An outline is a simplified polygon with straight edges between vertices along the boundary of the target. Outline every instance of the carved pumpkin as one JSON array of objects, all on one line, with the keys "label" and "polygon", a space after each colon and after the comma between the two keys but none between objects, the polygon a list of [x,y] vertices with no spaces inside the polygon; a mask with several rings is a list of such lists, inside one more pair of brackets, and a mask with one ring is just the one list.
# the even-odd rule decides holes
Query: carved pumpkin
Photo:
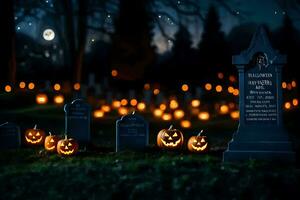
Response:
[{"label": "carved pumpkin", "polygon": [[176,129],[173,129],[173,128],[172,124],[169,129],[163,129],[158,133],[157,138],[157,144],[160,148],[169,149],[177,149],[182,147],[184,140],[182,132]]},{"label": "carved pumpkin", "polygon": [[189,151],[199,153],[199,152],[203,152],[208,150],[208,146],[207,137],[205,136],[201,136],[201,135],[203,131],[202,129],[201,131],[197,136],[193,136],[188,140],[188,144],[187,144]]},{"label": "carved pumpkin", "polygon": [[42,145],[44,142],[45,136],[45,132],[43,130],[39,129],[37,129],[37,125],[35,125],[33,129],[30,129],[26,130],[25,135],[25,140],[27,144],[32,145]]},{"label": "carved pumpkin", "polygon": [[59,155],[66,156],[71,156],[77,153],[78,149],[78,145],[79,146],[76,140],[72,138],[67,138],[67,135],[65,135],[65,138],[58,141],[57,146],[57,151]]},{"label": "carved pumpkin", "polygon": [[50,134],[52,133],[50,131],[48,136],[46,136],[44,144],[45,149],[50,152],[56,152],[57,144],[60,139],[58,136]]}]

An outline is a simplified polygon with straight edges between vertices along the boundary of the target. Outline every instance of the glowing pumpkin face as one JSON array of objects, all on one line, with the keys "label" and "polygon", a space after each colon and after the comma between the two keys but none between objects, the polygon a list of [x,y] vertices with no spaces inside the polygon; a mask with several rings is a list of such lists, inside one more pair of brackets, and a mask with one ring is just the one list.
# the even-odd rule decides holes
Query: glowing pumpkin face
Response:
[{"label": "glowing pumpkin face", "polygon": [[162,148],[169,149],[176,149],[182,147],[184,139],[183,136],[182,132],[176,129],[173,129],[171,125],[169,129],[164,129],[159,132],[157,136],[157,145]]},{"label": "glowing pumpkin face", "polygon": [[61,140],[58,141],[57,146],[57,151],[59,155],[66,156],[70,156],[76,154],[78,150],[78,144],[76,140],[72,138],[67,138],[67,136],[65,136],[65,138]]},{"label": "glowing pumpkin face", "polygon": [[205,136],[201,136],[201,134],[203,131],[203,130],[196,136],[192,136],[188,141],[188,147],[189,151],[194,152],[203,152],[208,150],[208,146],[207,137]]},{"label": "glowing pumpkin face", "polygon": [[47,151],[52,152],[56,152],[57,144],[60,139],[58,136],[54,135],[52,135],[49,131],[50,136],[49,134],[45,139],[44,146]]},{"label": "glowing pumpkin face", "polygon": [[25,140],[27,144],[32,145],[42,145],[44,142],[45,136],[45,132],[43,130],[37,129],[37,125],[34,125],[36,126],[32,129],[28,129],[25,133]]}]

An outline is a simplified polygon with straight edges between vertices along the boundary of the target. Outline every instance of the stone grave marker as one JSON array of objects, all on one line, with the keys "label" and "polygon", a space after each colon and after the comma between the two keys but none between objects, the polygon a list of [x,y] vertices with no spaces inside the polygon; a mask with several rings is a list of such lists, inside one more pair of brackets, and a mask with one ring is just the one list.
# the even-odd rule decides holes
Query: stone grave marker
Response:
[{"label": "stone grave marker", "polygon": [[8,149],[19,148],[21,144],[21,140],[20,129],[16,124],[8,122],[7,122],[0,125],[0,149]]},{"label": "stone grave marker", "polygon": [[122,150],[142,150],[146,148],[146,147],[149,143],[149,137],[148,122],[144,120],[145,119],[141,116],[134,113],[130,114],[129,114],[122,117],[116,122],[116,152],[118,152]]},{"label": "stone grave marker", "polygon": [[66,132],[70,137],[74,137],[79,143],[86,144],[90,142],[90,124],[91,118],[90,120],[91,112],[91,106],[83,100],[81,99],[77,99],[70,103],[71,104],[67,104],[64,106],[65,116],[65,128]]},{"label": "stone grave marker", "polygon": [[294,161],[296,155],[292,150],[292,145],[284,128],[282,122],[282,101],[281,78],[282,67],[286,62],[286,57],[280,54],[272,48],[265,31],[263,27],[259,27],[253,37],[249,48],[238,55],[232,57],[232,63],[237,66],[239,77],[239,103],[240,117],[238,129],[228,145],[228,149],[224,152],[223,159],[225,161],[245,160],[250,159],[275,160]]}]

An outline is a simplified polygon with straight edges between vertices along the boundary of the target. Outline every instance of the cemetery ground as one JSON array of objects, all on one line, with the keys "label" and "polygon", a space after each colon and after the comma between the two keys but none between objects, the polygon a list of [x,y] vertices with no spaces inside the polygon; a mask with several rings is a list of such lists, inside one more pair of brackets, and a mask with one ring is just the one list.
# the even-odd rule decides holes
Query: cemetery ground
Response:
[{"label": "cemetery ground", "polygon": [[[115,153],[115,121],[118,117],[117,115],[109,119],[92,119],[92,143],[86,151],[82,150],[74,157],[63,158],[55,154],[49,154],[41,147],[30,148],[25,146],[17,150],[6,150],[0,152],[0,199],[112,199],[170,199],[235,199],[286,199],[299,196],[300,180],[300,166],[299,157],[296,164],[264,162],[252,160],[238,163],[222,163],[222,156],[233,133],[239,123],[222,117],[208,122],[193,121],[193,129],[182,129],[186,141],[192,135],[196,135],[203,128],[209,139],[210,148],[208,152],[200,154],[189,153],[186,148],[186,142],[183,149],[179,151],[162,151],[155,146],[156,134],[163,128],[168,128],[171,122],[162,122],[158,120],[149,121],[150,146],[145,152],[126,152]],[[36,124],[45,131],[51,131],[56,134],[64,134],[64,113],[62,107],[50,105],[24,107],[20,106],[14,106],[10,103],[1,110],[1,121],[10,120],[20,124],[22,134],[26,128],[31,128]],[[291,139],[298,156],[300,151],[300,129],[297,125],[299,117],[299,108],[284,114],[284,125],[289,131]],[[178,124],[174,123],[175,127],[180,128]]]}]

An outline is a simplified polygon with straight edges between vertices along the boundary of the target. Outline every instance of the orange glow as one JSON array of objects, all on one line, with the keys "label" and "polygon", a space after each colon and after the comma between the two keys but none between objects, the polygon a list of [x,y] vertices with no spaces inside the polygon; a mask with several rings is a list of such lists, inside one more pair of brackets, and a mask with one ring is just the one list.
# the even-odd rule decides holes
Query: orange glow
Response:
[{"label": "orange glow", "polygon": [[223,79],[224,78],[224,74],[221,72],[220,71],[217,75],[219,79]]},{"label": "orange glow", "polygon": [[130,102],[131,107],[132,106],[136,106],[138,102],[137,101],[136,99],[131,99]]},{"label": "orange glow", "polygon": [[298,99],[294,98],[296,99],[292,99],[294,100],[292,102],[294,106],[298,106]]},{"label": "orange glow", "polygon": [[101,108],[102,111],[105,112],[110,112],[111,109],[109,105],[102,105]]},{"label": "orange glow", "polygon": [[229,111],[229,107],[226,105],[222,105],[220,108],[220,114],[227,114]]},{"label": "orange glow", "polygon": [[210,116],[208,112],[200,112],[198,116],[199,119],[203,121],[205,121],[209,120]]},{"label": "orange glow", "polygon": [[291,84],[293,88],[294,86],[294,89],[297,85],[296,81],[292,81]]},{"label": "orange glow", "polygon": [[217,92],[221,92],[222,90],[222,86],[221,85],[217,85],[215,89],[216,89]]},{"label": "orange glow", "polygon": [[9,91],[10,93],[12,89],[10,85],[6,85],[5,87],[5,91],[9,93]]},{"label": "orange glow", "polygon": [[180,124],[182,126],[180,127],[186,128],[190,128],[191,126],[191,122],[188,120],[182,120]]},{"label": "orange glow", "polygon": [[194,107],[199,107],[201,102],[199,101],[201,100],[195,99],[191,101],[191,106]]},{"label": "orange glow", "polygon": [[287,88],[287,83],[286,82],[282,82],[282,88],[285,89]]},{"label": "orange glow", "polygon": [[234,89],[233,95],[236,96],[240,95],[239,94],[239,90],[238,89]]},{"label": "orange glow", "polygon": [[121,115],[127,115],[128,113],[128,109],[125,107],[121,107],[118,109],[118,113]]},{"label": "orange glow", "polygon": [[290,102],[286,102],[284,105],[285,109],[289,110],[291,107],[291,103]]},{"label": "orange glow", "polygon": [[119,108],[121,106],[121,102],[117,100],[114,100],[112,103],[112,107],[115,108]]},{"label": "orange glow", "polygon": [[212,85],[210,83],[206,83],[205,85],[205,89],[208,91],[212,89]]},{"label": "orange glow", "polygon": [[31,81],[28,85],[28,89],[31,90],[33,90],[35,88],[35,84],[32,82]]},{"label": "orange glow", "polygon": [[64,96],[62,95],[58,95],[54,96],[54,101],[56,104],[60,104],[64,103]]},{"label": "orange glow", "polygon": [[61,89],[61,85],[57,83],[54,85],[54,90],[57,91],[59,91]]},{"label": "orange glow", "polygon": [[166,110],[166,105],[164,104],[160,104],[160,106],[159,106],[161,110],[164,110],[162,111]]},{"label": "orange glow", "polygon": [[128,103],[127,99],[122,99],[121,101],[121,105],[124,106],[126,106]]},{"label": "orange glow", "polygon": [[100,110],[95,110],[93,114],[94,117],[96,118],[100,118],[104,117],[104,111]]},{"label": "orange glow", "polygon": [[234,92],[234,88],[231,86],[228,87],[228,92],[231,93],[233,93]]},{"label": "orange glow", "polygon": [[179,119],[183,118],[185,114],[183,110],[178,110],[180,109],[174,111],[174,117],[175,119]]},{"label": "orange glow", "polygon": [[153,90],[153,94],[156,95],[158,95],[160,92],[160,90],[156,88],[156,89]]},{"label": "orange glow", "polygon": [[157,117],[161,117],[163,113],[164,112],[160,109],[155,109],[153,112],[154,116]]},{"label": "orange glow", "polygon": [[231,75],[229,77],[229,81],[234,82],[236,82],[236,80],[235,76]]},{"label": "orange glow", "polygon": [[150,89],[150,85],[151,84],[148,83],[144,84],[144,88],[145,90],[149,90]]},{"label": "orange glow", "polygon": [[114,70],[111,71],[111,75],[114,77],[118,76],[118,71],[114,69]]},{"label": "orange glow", "polygon": [[235,120],[239,119],[239,111],[238,110],[236,111],[232,111],[230,114],[231,118]]},{"label": "orange glow", "polygon": [[75,83],[73,87],[74,87],[74,90],[80,90],[81,86],[80,83]]},{"label": "orange glow", "polygon": [[24,89],[26,87],[26,83],[22,81],[22,82],[19,83],[19,87],[22,89]]},{"label": "orange glow", "polygon": [[181,88],[183,92],[184,90],[184,92],[188,91],[189,87],[187,84],[183,84]]},{"label": "orange glow", "polygon": [[146,107],[146,104],[142,102],[141,102],[137,104],[137,109],[141,111],[144,111]]},{"label": "orange glow", "polygon": [[169,105],[171,109],[175,109],[179,107],[177,106],[179,106],[177,101],[175,100],[171,100]]},{"label": "orange glow", "polygon": [[162,119],[165,121],[170,121],[172,119],[172,115],[169,113],[165,113],[162,115]]},{"label": "orange glow", "polygon": [[48,98],[46,94],[37,94],[36,97],[36,103],[39,104],[46,104],[48,102]]}]

